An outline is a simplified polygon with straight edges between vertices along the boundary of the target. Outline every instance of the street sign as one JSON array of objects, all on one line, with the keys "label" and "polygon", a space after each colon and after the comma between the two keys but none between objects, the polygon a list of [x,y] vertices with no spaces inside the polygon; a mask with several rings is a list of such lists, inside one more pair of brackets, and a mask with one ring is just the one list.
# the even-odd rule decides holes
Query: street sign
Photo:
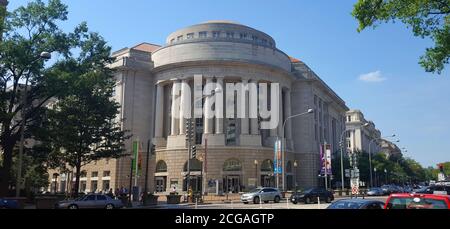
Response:
[{"label": "street sign", "polygon": [[359,194],[359,178],[352,178],[351,180],[351,184],[352,194],[355,195]]},{"label": "street sign", "polygon": [[350,174],[350,169],[345,169],[345,177],[351,177]]}]

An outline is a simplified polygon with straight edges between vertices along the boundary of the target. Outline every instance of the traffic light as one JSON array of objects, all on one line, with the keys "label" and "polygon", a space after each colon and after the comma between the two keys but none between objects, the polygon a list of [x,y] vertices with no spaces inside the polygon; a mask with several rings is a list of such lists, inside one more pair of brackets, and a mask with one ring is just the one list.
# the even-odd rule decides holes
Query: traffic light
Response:
[{"label": "traffic light", "polygon": [[155,146],[156,145],[152,144],[151,145],[150,151],[152,155],[155,155],[156,149],[155,150]]},{"label": "traffic light", "polygon": [[192,159],[193,157],[195,160],[196,156],[196,146],[194,146],[196,145],[192,146],[192,152],[191,150],[192,155]]},{"label": "traffic light", "polygon": [[443,164],[438,164],[439,170],[439,171],[443,173],[444,172],[444,168]]}]

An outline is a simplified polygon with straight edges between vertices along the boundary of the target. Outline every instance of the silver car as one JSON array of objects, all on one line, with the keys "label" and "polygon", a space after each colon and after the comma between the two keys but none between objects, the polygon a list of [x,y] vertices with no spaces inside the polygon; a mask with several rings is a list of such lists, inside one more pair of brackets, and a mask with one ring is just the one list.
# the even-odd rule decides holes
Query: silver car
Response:
[{"label": "silver car", "polygon": [[257,188],[247,193],[241,195],[241,200],[244,204],[248,204],[250,202],[257,204],[262,202],[267,203],[270,201],[274,201],[275,203],[279,203],[282,195],[280,191],[278,189],[274,188]]},{"label": "silver car", "polygon": [[58,202],[55,206],[55,208],[60,209],[80,209],[95,208],[110,209],[119,208],[123,208],[124,206],[121,200],[112,199],[112,198],[106,195],[98,194],[90,194],[85,196],[78,198],[74,200],[66,200]]}]

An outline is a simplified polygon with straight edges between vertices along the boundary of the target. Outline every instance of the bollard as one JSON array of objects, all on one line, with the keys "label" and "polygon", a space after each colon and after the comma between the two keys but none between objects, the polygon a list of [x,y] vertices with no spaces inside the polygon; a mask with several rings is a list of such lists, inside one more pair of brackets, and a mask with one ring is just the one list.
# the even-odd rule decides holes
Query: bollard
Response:
[{"label": "bollard", "polygon": [[260,202],[259,200],[260,205],[260,209],[262,209],[262,202],[261,195],[259,195],[259,198]]},{"label": "bollard", "polygon": [[317,197],[318,203],[318,209],[320,209],[320,197]]},{"label": "bollard", "polygon": [[289,197],[288,199],[287,197],[286,202],[287,209],[289,209]]},{"label": "bollard", "polygon": [[198,198],[196,198],[195,205],[195,209],[199,208],[198,207]]}]

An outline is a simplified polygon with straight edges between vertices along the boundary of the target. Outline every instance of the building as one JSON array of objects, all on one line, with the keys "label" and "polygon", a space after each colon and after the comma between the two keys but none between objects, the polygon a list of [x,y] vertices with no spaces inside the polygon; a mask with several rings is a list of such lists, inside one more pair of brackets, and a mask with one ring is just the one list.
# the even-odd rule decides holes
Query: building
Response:
[{"label": "building", "polygon": [[[366,120],[363,113],[359,110],[351,110],[346,113],[346,125],[348,130],[347,137],[347,149],[351,152],[381,153],[381,141],[382,140],[381,133],[377,128],[376,130],[375,124],[371,121]],[[370,149],[368,148],[370,144]]]},{"label": "building", "polygon": [[[117,70],[117,85],[115,98],[121,105],[121,117],[124,129],[129,130],[134,136],[125,144],[131,155],[133,141],[139,141],[144,172],[147,159],[145,152],[149,139],[156,147],[156,151],[149,159],[148,177],[142,172],[136,180],[132,179],[142,190],[147,177],[149,191],[160,193],[170,192],[175,186],[177,191],[186,191],[188,181],[195,191],[201,190],[215,192],[215,184],[224,192],[240,192],[256,186],[277,186],[276,177],[274,173],[274,145],[278,138],[286,137],[286,151],[282,175],[278,175],[280,187],[291,189],[296,185],[304,188],[318,186],[320,169],[319,146],[324,143],[331,144],[334,151],[338,151],[339,137],[345,127],[345,114],[348,109],[343,100],[304,63],[279,50],[274,39],[264,32],[231,21],[211,21],[178,30],[168,36],[165,45],[161,46],[145,43],[112,53],[116,61],[110,66]],[[128,187],[130,183],[131,162],[130,157],[99,161],[83,167],[81,191],[107,190],[111,188]],[[198,100],[189,93],[197,87],[211,94],[215,88],[221,88],[214,95],[201,98],[205,107],[214,107],[213,111],[205,108],[203,117],[194,118],[196,158],[189,161],[186,118],[183,114],[187,109],[184,105]],[[250,113],[263,110],[256,98],[263,89],[267,91],[268,106],[279,111],[278,125],[271,129],[261,128],[267,118],[251,117]],[[230,85],[255,86],[257,93],[251,90],[231,91]],[[245,117],[226,116],[230,110],[243,113]],[[288,120],[284,129],[282,123],[290,116],[304,113],[304,115]],[[200,86],[196,85],[193,76],[203,76]],[[314,108],[314,115],[304,112]],[[60,176],[55,180],[73,179]],[[220,103],[227,105],[223,109],[218,108]],[[267,88],[262,88],[261,83],[267,83]],[[229,99],[236,101],[230,106]],[[229,91],[233,96],[226,96]],[[194,112],[192,107],[188,112]]]},{"label": "building", "polygon": [[380,143],[381,151],[379,151],[385,154],[387,158],[400,158],[403,156],[401,150],[397,145],[390,141],[383,139]]}]

